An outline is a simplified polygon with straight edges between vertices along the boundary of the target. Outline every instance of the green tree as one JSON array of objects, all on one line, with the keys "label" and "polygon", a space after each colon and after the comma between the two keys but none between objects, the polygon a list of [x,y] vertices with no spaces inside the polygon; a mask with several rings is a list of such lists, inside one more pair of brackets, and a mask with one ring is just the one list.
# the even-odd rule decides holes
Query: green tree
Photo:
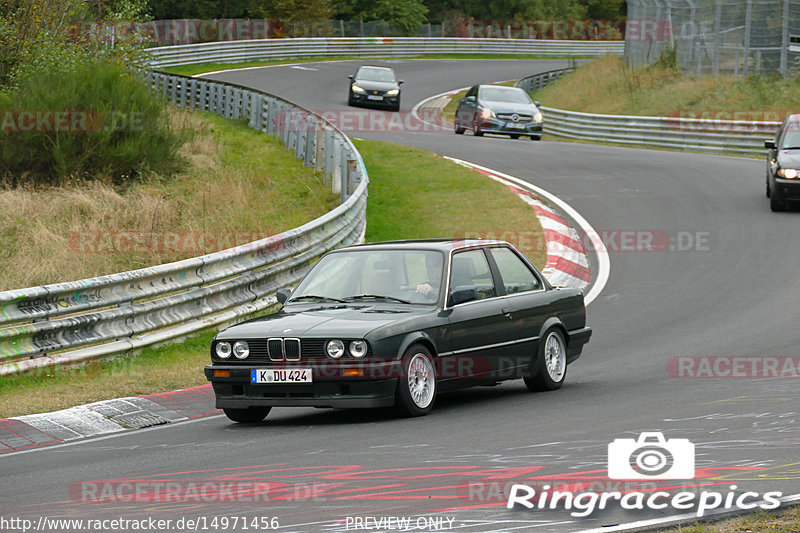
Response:
[{"label": "green tree", "polygon": [[278,21],[282,24],[286,35],[292,37],[325,35],[329,34],[328,21],[331,17],[333,10],[329,0],[261,0],[254,5],[251,16]]},{"label": "green tree", "polygon": [[339,15],[352,20],[386,20],[405,31],[410,32],[426,22],[428,9],[423,3],[417,0],[334,0],[334,9]]}]

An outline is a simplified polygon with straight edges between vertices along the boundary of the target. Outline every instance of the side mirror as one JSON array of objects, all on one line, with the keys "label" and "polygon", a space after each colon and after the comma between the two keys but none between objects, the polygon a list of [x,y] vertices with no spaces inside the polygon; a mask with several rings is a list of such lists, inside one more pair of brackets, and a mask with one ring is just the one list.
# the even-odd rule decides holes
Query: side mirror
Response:
[{"label": "side mirror", "polygon": [[404,82],[404,80],[398,80],[398,85],[402,85]]},{"label": "side mirror", "polygon": [[473,286],[457,286],[451,293],[449,300],[449,305],[453,306],[477,299],[477,289]]},{"label": "side mirror", "polygon": [[346,76],[352,81],[354,79],[354,75],[350,75]]},{"label": "side mirror", "polygon": [[280,304],[284,304],[292,294],[292,290],[288,288],[280,288],[276,293],[276,298]]},{"label": "side mirror", "polygon": [[476,100],[475,96],[468,96],[464,98],[464,99],[469,102],[475,102]]},{"label": "side mirror", "polygon": [[776,149],[776,144],[774,140],[765,140],[764,143],[765,148],[770,149]]},{"label": "side mirror", "polygon": [[541,107],[541,103],[538,101],[534,101],[534,103],[537,107]]}]

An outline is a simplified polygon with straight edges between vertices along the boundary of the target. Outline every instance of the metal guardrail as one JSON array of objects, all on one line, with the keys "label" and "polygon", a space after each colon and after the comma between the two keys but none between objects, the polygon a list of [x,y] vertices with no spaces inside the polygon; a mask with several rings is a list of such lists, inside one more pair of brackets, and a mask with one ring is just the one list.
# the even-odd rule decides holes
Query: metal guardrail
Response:
[{"label": "metal guardrail", "polygon": [[361,156],[346,135],[319,116],[272,95],[231,84],[149,72],[148,83],[174,103],[186,107],[211,111],[232,119],[248,117],[250,127],[280,137],[287,148],[307,166],[322,171],[335,192],[340,192],[343,203],[332,211],[300,227],[258,241],[200,257],[137,270],[71,282],[0,292],[0,375],[61,363],[70,363],[128,351],[182,337],[199,330],[236,320],[275,304],[275,290],[299,281],[318,257],[331,249],[360,241],[365,230],[368,177]]},{"label": "metal guardrail", "polygon": [[221,63],[294,58],[343,56],[356,56],[362,58],[464,53],[528,55],[547,57],[595,57],[610,54],[623,55],[624,41],[579,41],[557,40],[436,38],[408,37],[379,38],[317,38],[273,39],[217,42],[152,48],[147,50],[153,58],[152,67],[163,67],[211,62]]},{"label": "metal guardrail", "polygon": [[575,67],[570,67],[549,71],[530,76],[520,79],[515,82],[515,87],[519,87],[529,93],[533,92],[542,88],[551,82],[561,77],[566,74],[575,70]]},{"label": "metal guardrail", "polygon": [[[760,156],[764,154],[764,140],[774,135],[781,123],[765,121],[743,121],[643,116],[594,114],[542,107],[545,118],[543,127],[546,134],[569,138],[643,146],[657,146],[671,149],[750,156]],[[518,80],[515,85],[530,92],[541,88],[575,69],[567,68],[537,74]]]}]

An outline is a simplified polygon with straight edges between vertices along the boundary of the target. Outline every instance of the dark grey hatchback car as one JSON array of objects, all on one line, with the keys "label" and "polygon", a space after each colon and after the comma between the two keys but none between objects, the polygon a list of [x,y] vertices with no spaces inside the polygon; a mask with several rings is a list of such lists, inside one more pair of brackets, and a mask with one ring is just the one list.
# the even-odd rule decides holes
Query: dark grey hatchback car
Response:
[{"label": "dark grey hatchback car", "polygon": [[765,140],[765,146],[768,150],[766,170],[766,194],[770,201],[771,211],[785,211],[787,199],[800,201],[800,114],[788,115],[776,133],[774,140]]},{"label": "dark grey hatchback car", "polygon": [[373,66],[361,66],[354,75],[348,76],[350,83],[348,94],[348,105],[353,106],[355,105],[388,108],[393,111],[399,111],[400,105],[400,86],[405,81],[397,79],[393,70],[389,67]]},{"label": "dark grey hatchback car", "polygon": [[529,261],[510,244],[500,241],[419,240],[378,243],[348,247],[325,254],[292,293],[283,288],[278,294],[282,310],[229,328],[216,335],[211,344],[211,364],[205,368],[205,376],[212,382],[217,404],[232,421],[258,423],[276,406],[343,407],[397,407],[404,415],[417,416],[429,413],[439,392],[477,385],[493,385],[501,381],[522,378],[529,390],[554,390],[563,386],[568,365],[577,359],[590,338],[581,290],[553,287]]},{"label": "dark grey hatchback car", "polygon": [[480,136],[486,133],[504,134],[514,138],[527,135],[533,140],[541,140],[543,117],[537,102],[533,102],[525,91],[520,88],[494,85],[474,85],[459,102],[454,119],[454,129],[456,134],[463,134],[467,128],[471,129],[474,135]]}]

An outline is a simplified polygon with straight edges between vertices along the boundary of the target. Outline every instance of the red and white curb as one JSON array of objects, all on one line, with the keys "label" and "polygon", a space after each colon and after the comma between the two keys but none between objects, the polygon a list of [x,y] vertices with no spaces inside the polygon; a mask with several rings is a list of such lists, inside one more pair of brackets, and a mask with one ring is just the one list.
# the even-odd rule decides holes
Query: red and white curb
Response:
[{"label": "red and white curb", "polygon": [[101,401],[48,413],[26,415],[0,420],[0,456],[5,452],[22,450],[84,438],[188,420],[219,412],[214,405],[215,399],[211,384],[163,393]]},{"label": "red and white curb", "polygon": [[[446,157],[451,161],[481,173],[507,186],[524,201],[533,208],[542,227],[546,243],[547,251],[546,265],[541,271],[552,285],[584,289],[591,281],[592,272],[584,244],[577,230],[573,228],[567,220],[543,202],[540,196],[542,190],[532,191],[533,186],[516,178],[512,181],[508,179],[512,177],[485,167],[457,159]],[[595,234],[590,225],[582,228],[587,235]],[[601,270],[603,285],[607,277],[607,270]],[[605,253],[607,263],[607,252],[603,249]],[[588,304],[588,294],[586,298]]]}]

